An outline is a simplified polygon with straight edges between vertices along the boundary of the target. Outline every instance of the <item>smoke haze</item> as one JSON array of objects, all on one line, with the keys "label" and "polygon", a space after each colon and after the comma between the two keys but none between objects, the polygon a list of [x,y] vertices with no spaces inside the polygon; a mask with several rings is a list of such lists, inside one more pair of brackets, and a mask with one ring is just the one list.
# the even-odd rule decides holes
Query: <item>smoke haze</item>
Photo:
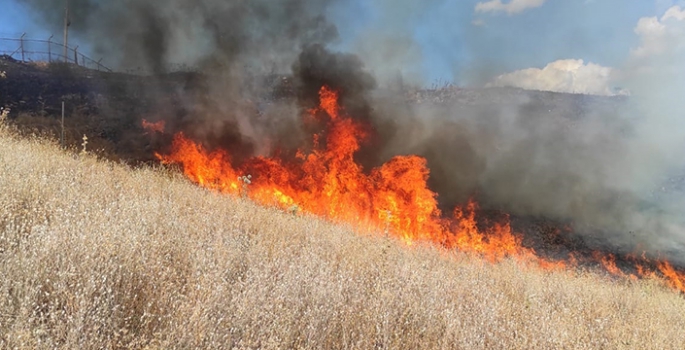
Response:
[{"label": "smoke haze", "polygon": [[[109,57],[118,69],[136,69],[158,74],[183,64],[201,71],[201,82],[182,92],[181,110],[166,111],[172,128],[186,131],[211,147],[238,147],[245,155],[268,154],[277,147],[291,149],[308,139],[299,120],[299,112],[314,105],[321,84],[340,90],[342,103],[349,115],[371,123],[377,138],[359,157],[367,168],[399,154],[418,154],[427,158],[431,173],[430,185],[438,192],[441,204],[448,207],[476,194],[485,207],[505,210],[516,215],[538,216],[573,223],[578,233],[630,252],[636,246],[673,255],[682,249],[685,238],[682,191],[665,187],[683,172],[684,129],[680,117],[682,84],[675,84],[672,71],[660,69],[678,64],[682,51],[645,65],[643,53],[655,48],[643,45],[620,68],[610,69],[581,61],[558,61],[579,69],[593,69],[588,75],[594,79],[585,92],[613,95],[613,82],[631,92],[632,96],[602,97],[531,92],[510,88],[491,88],[480,90],[453,90],[453,97],[440,103],[415,103],[413,84],[428,84],[421,68],[426,58],[413,33],[429,13],[442,4],[438,1],[374,1],[377,15],[369,25],[359,27],[354,38],[341,45],[339,33],[351,31],[330,18],[352,3],[341,0],[229,1],[208,0],[122,1],[72,0],[71,29],[75,36],[88,42],[98,54]],[[578,77],[566,69],[533,69],[501,74],[502,65],[482,49],[474,49],[469,70],[470,81],[490,82],[492,86],[521,86],[574,91],[579,85],[567,77]],[[298,98],[263,102],[264,90],[259,76],[287,77]],[[63,8],[49,0],[26,0],[52,29],[61,27]],[[454,25],[477,39],[480,24],[468,22]],[[663,26],[679,17],[674,14],[661,18]],[[463,41],[476,48],[478,39]],[[351,53],[337,52],[344,47]]]}]

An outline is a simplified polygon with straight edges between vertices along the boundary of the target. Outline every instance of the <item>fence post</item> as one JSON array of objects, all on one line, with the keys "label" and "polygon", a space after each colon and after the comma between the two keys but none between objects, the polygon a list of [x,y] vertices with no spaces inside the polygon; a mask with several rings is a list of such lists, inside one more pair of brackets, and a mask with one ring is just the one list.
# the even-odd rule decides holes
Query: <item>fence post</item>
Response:
[{"label": "fence post", "polygon": [[69,4],[68,0],[66,2],[64,17],[64,28],[63,43],[64,47],[63,50],[64,59],[65,63],[68,63],[68,27],[70,26],[69,15]]},{"label": "fence post", "polygon": [[21,52],[22,62],[26,61],[25,60],[24,45],[24,37],[26,34],[27,33],[23,33],[20,38],[20,44]]},{"label": "fence post", "polygon": [[52,35],[48,38],[47,43],[48,41],[48,62],[51,62],[51,39],[52,39],[54,35]]},{"label": "fence post", "polygon": [[78,64],[78,53],[77,51],[79,46],[77,45],[74,49],[74,62],[77,66]]},{"label": "fence post", "polygon": [[64,149],[64,122],[65,108],[65,104],[63,100],[62,102],[62,110],[61,127],[60,140],[61,148]]},{"label": "fence post", "polygon": [[101,62],[103,58],[101,57],[97,62],[97,70],[100,71],[100,70],[101,65],[102,67]]}]

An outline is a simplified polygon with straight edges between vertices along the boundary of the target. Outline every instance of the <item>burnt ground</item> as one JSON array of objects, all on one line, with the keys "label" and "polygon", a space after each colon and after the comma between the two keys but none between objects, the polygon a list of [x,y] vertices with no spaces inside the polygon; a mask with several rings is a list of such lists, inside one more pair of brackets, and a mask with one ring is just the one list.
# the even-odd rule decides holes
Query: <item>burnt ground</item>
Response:
[{"label": "burnt ground", "polygon": [[[161,110],[170,113],[183,113],[182,101],[184,92],[197,88],[203,81],[201,74],[190,72],[171,73],[153,78],[123,73],[100,72],[62,63],[23,63],[6,56],[0,56],[0,73],[4,72],[4,78],[0,78],[0,105],[12,109],[9,118],[22,132],[45,134],[59,138],[62,101],[65,105],[65,136],[67,148],[79,149],[83,134],[88,136],[88,148],[105,158],[128,163],[132,165],[155,162],[154,153],[156,147],[147,131],[140,126],[142,118],[157,119]],[[526,113],[555,115],[570,126],[592,110],[616,111],[626,98],[622,97],[609,98],[583,95],[527,91],[511,88],[471,89],[444,86],[438,89],[402,91],[405,101],[417,104],[438,104],[449,103],[466,112],[484,106],[498,106],[519,105],[525,100]],[[592,261],[596,250],[612,253],[613,249],[600,242],[590,242],[586,237],[574,233],[569,224],[541,218],[513,216],[510,220],[515,231],[524,233],[523,244],[536,250],[538,254],[553,259],[565,259],[571,251],[582,260]],[[294,94],[287,76],[264,77],[268,90],[263,91],[264,101],[294,98]],[[630,273],[633,259],[619,254],[616,263]],[[483,210],[484,223],[505,215],[495,210]],[[682,186],[683,181],[670,179],[671,186]],[[156,142],[168,143],[170,140],[160,140],[158,135]]]},{"label": "burnt ground", "polygon": [[[67,147],[79,147],[83,134],[89,137],[89,148],[110,159],[135,162],[151,160],[152,151],[140,125],[141,119],[156,109],[160,101],[160,94],[151,92],[164,90],[151,88],[152,83],[158,85],[160,80],[150,80],[145,77],[122,73],[110,73],[91,70],[70,64],[37,62],[33,63],[24,63],[5,56],[0,56],[0,72],[5,72],[5,78],[0,79],[0,105],[11,109],[9,119],[24,132],[47,134],[58,138],[60,131],[60,123],[63,101],[65,112],[65,142]],[[184,73],[170,74],[166,79],[168,89],[193,79]]]}]

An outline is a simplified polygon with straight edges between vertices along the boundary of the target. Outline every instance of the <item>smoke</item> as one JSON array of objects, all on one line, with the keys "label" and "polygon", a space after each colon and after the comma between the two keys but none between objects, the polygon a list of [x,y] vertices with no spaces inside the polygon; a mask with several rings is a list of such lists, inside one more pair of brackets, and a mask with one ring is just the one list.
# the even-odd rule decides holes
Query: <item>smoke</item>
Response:
[{"label": "smoke", "polygon": [[[116,1],[88,0],[71,0],[69,4],[70,12],[70,32],[77,38],[90,44],[95,52],[106,57],[109,63],[120,69],[141,69],[145,71],[158,72],[181,65],[197,68],[211,67],[236,68],[240,65],[247,65],[254,69],[280,69],[289,65],[297,54],[301,45],[314,42],[329,42],[337,37],[337,30],[325,19],[324,10],[333,0],[288,0],[275,3],[264,0],[251,1],[183,0]],[[36,10],[41,18],[54,31],[59,33],[63,22],[64,2],[44,0],[22,0]]]},{"label": "smoke", "polygon": [[304,48],[298,59],[293,66],[293,72],[297,85],[295,90],[302,106],[313,108],[318,105],[318,93],[321,87],[325,85],[340,92],[340,101],[350,115],[368,121],[370,117],[370,102],[368,98],[369,94],[376,86],[376,82],[373,76],[364,70],[363,64],[356,56],[349,54],[333,53],[318,43]]},{"label": "smoke", "polygon": [[[608,246],[627,253],[642,249],[683,263],[681,253],[685,245],[685,194],[684,187],[685,129],[682,120],[685,47],[685,11],[676,6],[668,9],[661,17],[642,18],[633,30],[641,41],[624,60],[623,64],[614,68],[582,65],[580,61],[561,60],[547,64],[547,69],[532,68],[501,75],[487,66],[475,71],[490,71],[490,85],[530,86],[541,89],[564,91],[598,92],[605,95],[630,93],[629,97],[600,97],[524,91],[510,88],[455,91],[451,102],[439,104],[405,105],[390,104],[388,114],[402,116],[402,124],[387,153],[416,153],[426,156],[433,177],[432,184],[445,204],[458,202],[475,193],[486,207],[505,210],[516,215],[541,217],[572,223],[576,232],[594,244]],[[574,67],[557,68],[560,63],[575,63]]]},{"label": "smoke", "polygon": [[[672,45],[663,44],[681,33],[672,26],[682,12],[672,11],[660,19],[646,20],[636,27],[636,34],[645,39],[621,68],[585,65],[580,61],[562,61],[590,71],[580,77],[567,69],[536,69],[503,75],[505,55],[495,60],[490,50],[479,45],[488,22],[454,24],[465,37],[461,50],[471,49],[467,77],[499,86],[525,76],[527,86],[612,94],[614,84],[632,92],[632,96],[600,97],[525,91],[511,88],[447,89],[441,103],[416,103],[416,99],[432,99],[411,87],[412,83],[427,83],[423,66],[429,58],[414,36],[428,16],[443,8],[442,1],[376,1],[370,22],[355,29],[335,26],[329,17],[352,3],[344,0],[221,0],[160,0],[138,1],[71,0],[71,32],[120,69],[139,69],[158,76],[182,65],[199,72],[193,78],[171,88],[161,79],[150,87],[157,93],[175,96],[172,104],[163,98],[155,109],[173,131],[182,130],[211,147],[228,147],[239,161],[242,156],[271,154],[275,149],[294,149],[310,137],[299,121],[299,112],[315,105],[321,84],[340,90],[343,107],[352,116],[370,123],[375,135],[359,157],[367,169],[400,154],[416,154],[426,157],[431,171],[430,184],[446,209],[476,194],[484,208],[505,210],[515,215],[543,217],[575,224],[576,232],[587,238],[628,251],[639,247],[669,254],[680,250],[685,239],[682,218],[684,201],[664,188],[682,169],[684,129],[679,117],[682,107],[679,84],[669,84],[682,59],[682,51],[668,52]],[[62,25],[62,5],[48,0],[23,0],[37,10],[45,24],[56,30]],[[296,98],[266,98],[275,84]],[[341,43],[339,30],[356,34]],[[446,44],[445,57],[459,57]],[[545,73],[545,82],[535,81],[537,72]],[[346,48],[355,54],[336,52],[333,48]],[[565,78],[562,84],[551,80]]]},{"label": "smoke", "polygon": [[[297,110],[291,101],[274,104],[260,103],[267,82],[277,81],[280,75],[289,71],[305,46],[319,44],[328,44],[338,39],[337,28],[326,19],[326,10],[335,0],[288,0],[275,2],[267,0],[246,1],[238,0],[160,0],[138,1],[70,0],[70,35],[81,43],[86,42],[97,55],[107,58],[107,64],[118,70],[140,72],[151,76],[144,92],[159,102],[151,111],[157,118],[170,120],[167,124],[171,130],[182,130],[196,139],[201,140],[210,148],[219,147],[239,148],[243,156],[269,153],[276,141],[284,135],[289,135],[291,143],[298,138]],[[42,22],[57,33],[63,24],[64,3],[47,0],[22,0],[34,9]],[[174,84],[165,73],[179,69],[195,71]]]},{"label": "smoke", "polygon": [[358,30],[359,32],[351,41],[350,47],[363,61],[367,67],[371,67],[375,77],[383,88],[398,88],[404,85],[423,85],[426,81],[422,71],[423,55],[421,46],[415,37],[415,30],[430,11],[440,4],[440,0],[405,0],[399,1],[380,0],[369,2],[367,11],[372,13],[372,19]]}]

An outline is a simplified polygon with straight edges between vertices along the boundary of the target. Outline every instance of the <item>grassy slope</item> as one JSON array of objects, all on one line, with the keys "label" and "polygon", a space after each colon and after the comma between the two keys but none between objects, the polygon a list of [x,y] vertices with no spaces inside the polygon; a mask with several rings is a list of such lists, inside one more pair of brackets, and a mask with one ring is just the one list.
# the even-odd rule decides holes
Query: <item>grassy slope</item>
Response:
[{"label": "grassy slope", "polygon": [[0,348],[182,348],[466,348],[470,349],[567,348],[683,349],[685,342],[685,303],[679,295],[652,281],[613,281],[594,274],[565,272],[546,273],[511,262],[491,265],[463,255],[425,247],[409,247],[378,237],[361,237],[315,218],[297,217],[232,198],[207,192],[170,173],[149,169],[133,170],[119,165],[66,154],[44,139],[20,140],[5,131],[0,132]]}]

